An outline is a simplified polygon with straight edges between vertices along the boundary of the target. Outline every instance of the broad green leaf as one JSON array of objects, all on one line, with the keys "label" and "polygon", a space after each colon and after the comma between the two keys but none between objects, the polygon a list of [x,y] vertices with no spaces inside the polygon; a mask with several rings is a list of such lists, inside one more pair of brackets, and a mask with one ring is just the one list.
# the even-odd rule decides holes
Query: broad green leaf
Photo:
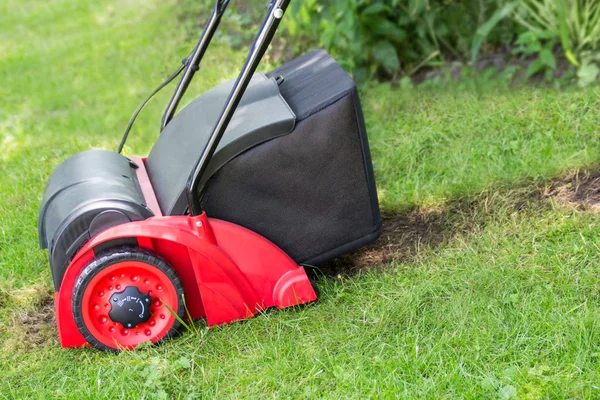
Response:
[{"label": "broad green leaf", "polygon": [[373,33],[374,33],[380,36],[384,36],[392,39],[397,42],[405,40],[407,36],[405,31],[397,26],[389,20],[386,19],[382,19],[377,21],[379,22],[373,26]]},{"label": "broad green leaf", "polygon": [[413,17],[418,14],[423,10],[425,9],[427,5],[427,1],[425,0],[409,0],[409,11],[411,16]]},{"label": "broad green leaf", "polygon": [[387,10],[387,6],[383,3],[382,2],[378,2],[371,5],[366,8],[361,12],[361,16],[366,16],[380,13]]},{"label": "broad green leaf", "polygon": [[189,358],[184,356],[183,356],[174,362],[175,366],[179,369],[188,369],[191,367],[191,363]]},{"label": "broad green leaf", "polygon": [[372,52],[374,59],[380,64],[381,64],[386,71],[391,74],[397,72],[400,67],[400,63],[396,48],[391,42],[383,40],[379,42],[373,47]]},{"label": "broad green leaf", "polygon": [[600,69],[597,65],[593,63],[583,64],[579,69],[577,73],[579,84],[581,86],[585,86],[589,85],[597,80],[598,76],[600,73]]},{"label": "broad green leaf", "polygon": [[550,49],[546,48],[540,51],[540,60],[541,60],[543,64],[552,69],[556,69],[556,60]]},{"label": "broad green leaf", "polygon": [[529,78],[536,74],[544,69],[545,66],[541,59],[537,59],[530,64],[526,72],[526,77]]}]

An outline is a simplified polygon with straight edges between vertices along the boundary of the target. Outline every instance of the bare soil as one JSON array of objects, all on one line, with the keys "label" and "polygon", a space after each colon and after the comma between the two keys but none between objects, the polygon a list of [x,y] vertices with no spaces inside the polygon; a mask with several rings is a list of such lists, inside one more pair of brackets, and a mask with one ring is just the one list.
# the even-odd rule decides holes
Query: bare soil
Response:
[{"label": "bare soil", "polygon": [[[459,200],[448,205],[442,210],[414,210],[405,214],[383,215],[383,233],[376,242],[352,253],[340,257],[318,268],[323,273],[328,276],[345,275],[353,275],[359,271],[375,268],[384,268],[392,262],[406,262],[412,260],[422,248],[439,246],[446,240],[459,233],[468,231],[482,222],[477,217],[494,211],[488,209],[488,200],[481,199],[473,201]],[[526,208],[548,206],[550,200],[561,206],[583,211],[600,212],[600,170],[578,170],[559,178],[550,181],[543,185],[517,190],[519,196],[507,195],[508,207],[516,211]],[[485,198],[486,193],[480,197]]]},{"label": "bare soil", "polygon": [[578,170],[561,179],[554,182],[546,189],[544,196],[553,199],[558,205],[570,207],[583,211],[589,211],[600,212],[600,171]]},{"label": "bare soil", "polygon": [[17,316],[16,320],[16,324],[24,329],[24,334],[21,338],[22,344],[29,345],[39,346],[56,337],[56,328],[54,308],[52,298],[47,299],[36,309]]},{"label": "bare soil", "polygon": [[326,275],[351,274],[361,270],[382,266],[394,261],[399,262],[408,261],[414,257],[422,247],[435,245],[439,245],[444,239],[447,228],[442,212],[438,210],[429,210],[425,211],[413,211],[405,215],[383,215],[383,230],[379,240],[353,253],[342,256],[318,268]]},{"label": "bare soil", "polygon": [[52,291],[42,285],[15,291],[9,297],[8,303],[15,307],[10,323],[4,326],[0,330],[11,330],[13,333],[7,341],[0,341],[0,350],[5,351],[22,350],[26,351],[32,347],[39,347],[57,343],[58,338],[54,311]]}]

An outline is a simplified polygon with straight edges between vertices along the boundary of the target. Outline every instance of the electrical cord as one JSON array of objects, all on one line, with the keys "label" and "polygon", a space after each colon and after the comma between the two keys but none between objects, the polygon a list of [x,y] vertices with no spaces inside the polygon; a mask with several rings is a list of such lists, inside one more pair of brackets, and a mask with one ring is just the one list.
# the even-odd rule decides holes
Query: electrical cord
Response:
[{"label": "electrical cord", "polygon": [[183,60],[182,64],[175,73],[174,73],[164,82],[151,93],[137,109],[134,113],[124,133],[120,144],[117,150],[117,153],[121,153],[126,142],[130,132],[139,114],[152,98],[166,86],[172,82],[185,68],[187,66],[188,58]]}]

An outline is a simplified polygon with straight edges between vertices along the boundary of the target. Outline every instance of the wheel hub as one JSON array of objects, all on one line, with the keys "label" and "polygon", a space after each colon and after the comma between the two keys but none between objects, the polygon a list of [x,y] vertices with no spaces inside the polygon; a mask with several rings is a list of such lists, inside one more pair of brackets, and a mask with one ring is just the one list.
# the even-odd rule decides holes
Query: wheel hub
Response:
[{"label": "wheel hub", "polygon": [[151,304],[151,298],[149,294],[140,292],[136,286],[127,286],[123,291],[112,294],[110,301],[111,309],[108,314],[111,320],[120,324],[125,328],[133,328],[140,324],[147,322],[151,316],[150,308]]}]

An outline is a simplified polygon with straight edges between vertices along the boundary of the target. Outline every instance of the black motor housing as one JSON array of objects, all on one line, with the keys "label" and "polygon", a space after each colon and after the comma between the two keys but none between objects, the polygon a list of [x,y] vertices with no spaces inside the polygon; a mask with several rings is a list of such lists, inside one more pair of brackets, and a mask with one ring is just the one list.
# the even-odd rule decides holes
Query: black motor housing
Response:
[{"label": "black motor housing", "polygon": [[114,152],[99,150],[91,150],[73,156],[65,161],[52,173],[45,190],[39,216],[38,226],[41,249],[48,248],[55,290],[59,290],[65,270],[75,254],[93,236],[110,227],[132,221],[142,220],[153,216],[151,210],[147,207],[136,176],[136,166],[127,158]]}]

